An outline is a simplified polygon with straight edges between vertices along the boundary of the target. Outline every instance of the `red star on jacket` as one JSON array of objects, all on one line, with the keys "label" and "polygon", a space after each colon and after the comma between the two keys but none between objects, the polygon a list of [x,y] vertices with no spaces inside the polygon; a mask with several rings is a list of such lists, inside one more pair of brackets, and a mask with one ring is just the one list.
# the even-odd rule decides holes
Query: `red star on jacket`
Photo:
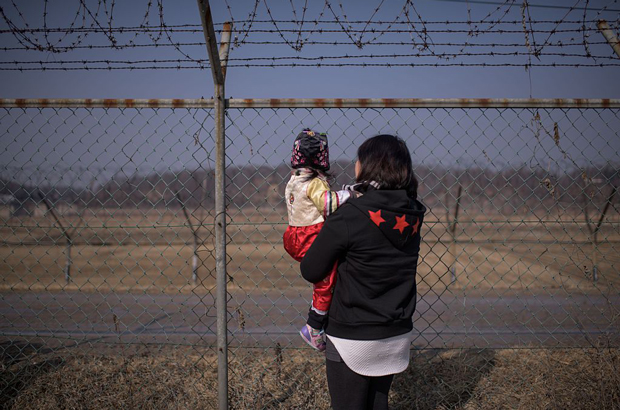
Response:
[{"label": "red star on jacket", "polygon": [[405,214],[400,217],[396,216],[396,221],[397,221],[393,229],[400,230],[398,231],[402,234],[404,229],[410,225],[406,222],[405,218],[406,218]]},{"label": "red star on jacket", "polygon": [[420,219],[418,218],[416,218],[416,222],[413,226],[412,235],[413,237],[418,231],[418,230],[420,223]]},{"label": "red star on jacket", "polygon": [[379,210],[375,212],[369,211],[371,221],[372,220],[378,227],[383,222],[385,222],[381,215],[381,210]]}]

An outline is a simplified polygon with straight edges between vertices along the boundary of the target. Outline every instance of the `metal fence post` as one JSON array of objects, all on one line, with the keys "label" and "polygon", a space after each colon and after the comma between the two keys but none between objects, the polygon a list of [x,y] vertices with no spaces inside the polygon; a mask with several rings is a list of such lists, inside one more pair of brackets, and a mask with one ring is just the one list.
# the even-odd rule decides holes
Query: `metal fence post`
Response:
[{"label": "metal fence post", "polygon": [[224,95],[224,85],[215,85],[215,124],[216,136],[215,140],[216,150],[215,193],[215,223],[216,253],[217,319],[217,343],[218,365],[218,388],[219,408],[225,410],[228,406],[228,399],[227,395],[228,387],[227,336],[226,266],[226,215],[225,192],[225,147],[224,122],[225,118]]},{"label": "metal fence post", "polygon": [[606,21],[607,20],[598,20],[597,27],[602,34],[613,49],[616,54],[620,58],[620,42],[615,34]]},{"label": "metal fence post", "polygon": [[218,372],[218,407],[223,410],[228,408],[228,362],[227,339],[227,301],[226,242],[226,211],[225,188],[225,84],[225,68],[228,55],[232,27],[231,23],[226,23],[223,30],[220,49],[218,53],[210,6],[208,0],[197,0],[201,18],[214,84],[215,146],[216,150],[215,187],[215,224],[216,276],[217,340]]}]

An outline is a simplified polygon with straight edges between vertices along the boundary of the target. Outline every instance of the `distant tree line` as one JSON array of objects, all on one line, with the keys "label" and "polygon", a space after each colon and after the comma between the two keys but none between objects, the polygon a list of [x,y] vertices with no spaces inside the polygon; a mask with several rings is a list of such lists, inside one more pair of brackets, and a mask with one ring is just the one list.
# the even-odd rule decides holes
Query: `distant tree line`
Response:
[{"label": "distant tree line", "polygon": [[[463,186],[461,204],[463,210],[506,214],[561,210],[579,212],[587,204],[593,210],[604,206],[612,186],[620,187],[620,167],[608,165],[600,169],[592,167],[563,174],[553,174],[539,168],[533,169],[525,165],[498,170],[476,167],[459,168],[455,167],[420,165],[415,170],[420,183],[419,195],[421,200],[436,213],[454,206],[459,185]],[[193,209],[201,206],[210,209],[214,207],[214,171],[209,169],[199,169],[127,175],[120,173],[98,186],[86,188],[78,188],[64,185],[35,187],[13,181],[0,179],[0,194],[4,197],[3,206],[11,206],[14,214],[30,214],[39,201],[39,193],[43,195],[53,204],[69,204],[75,208],[131,208],[144,209],[179,208],[182,202],[188,208]],[[284,164],[276,167],[249,164],[244,166],[229,166],[226,171],[228,203],[233,208],[285,208],[283,199],[285,186],[290,174],[290,168]],[[354,167],[350,161],[336,161],[332,166],[332,185],[335,189],[353,181]],[[612,204],[618,211],[620,200],[620,195],[616,195]]]}]

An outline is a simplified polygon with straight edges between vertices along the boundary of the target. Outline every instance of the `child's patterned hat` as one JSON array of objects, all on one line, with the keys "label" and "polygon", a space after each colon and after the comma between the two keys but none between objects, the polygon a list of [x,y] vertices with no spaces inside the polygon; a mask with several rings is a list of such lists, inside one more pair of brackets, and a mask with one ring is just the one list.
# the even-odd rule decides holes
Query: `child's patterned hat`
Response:
[{"label": "child's patterned hat", "polygon": [[324,171],[328,171],[330,167],[329,159],[327,133],[318,133],[307,128],[299,134],[295,140],[292,153],[291,162],[292,168],[310,167]]}]

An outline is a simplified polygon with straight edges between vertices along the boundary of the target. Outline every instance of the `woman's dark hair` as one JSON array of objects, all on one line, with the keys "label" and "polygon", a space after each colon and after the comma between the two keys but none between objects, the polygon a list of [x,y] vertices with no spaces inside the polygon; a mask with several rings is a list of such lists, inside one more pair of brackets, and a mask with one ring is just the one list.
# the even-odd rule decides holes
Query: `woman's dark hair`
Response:
[{"label": "woman's dark hair", "polygon": [[356,177],[357,182],[366,183],[367,185],[370,181],[374,181],[381,185],[379,189],[392,190],[405,189],[409,197],[413,199],[417,199],[418,182],[413,171],[411,155],[406,144],[401,138],[386,134],[381,134],[366,140],[358,149],[357,156],[361,167],[360,174]]}]

